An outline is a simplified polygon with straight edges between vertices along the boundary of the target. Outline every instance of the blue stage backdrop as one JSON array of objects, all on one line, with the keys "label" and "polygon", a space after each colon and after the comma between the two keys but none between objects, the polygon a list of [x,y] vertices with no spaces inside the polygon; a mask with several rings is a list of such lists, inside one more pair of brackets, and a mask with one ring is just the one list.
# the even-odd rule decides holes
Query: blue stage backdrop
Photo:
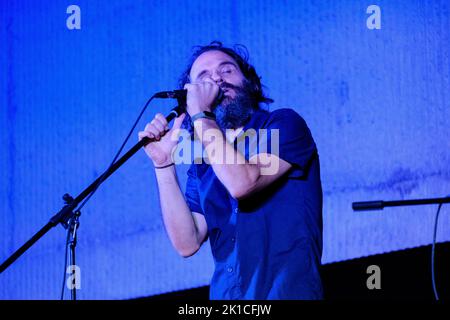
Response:
[{"label": "blue stage backdrop", "polygon": [[[292,107],[302,115],[309,125],[319,149],[324,193],[324,246],[323,263],[327,263],[428,244],[432,241],[433,223],[436,206],[393,208],[366,213],[354,213],[351,208],[352,201],[403,199],[444,196],[450,193],[450,58],[450,14],[448,1],[356,1],[224,1],[148,1],[100,0],[46,1],[2,0],[0,6],[0,139],[0,261],[4,260],[48,221],[63,206],[61,196],[67,192],[75,196],[106,168],[148,97],[154,92],[174,88],[193,46],[219,39],[228,45],[240,43],[248,47],[251,59],[275,103],[269,108]],[[154,173],[149,160],[141,150],[101,187],[81,213],[77,263],[81,269],[81,288],[78,294],[80,299],[124,299],[151,295],[205,285],[209,283],[214,268],[208,243],[193,257],[185,260],[174,252],[163,228]],[[58,299],[63,277],[65,232],[59,225],[0,276],[0,299]],[[152,104],[139,126],[139,130],[158,112],[167,113],[175,103],[160,100]],[[438,241],[450,240],[450,213],[444,205],[438,230]],[[178,167],[180,184],[185,187],[187,164]],[[128,147],[138,141],[136,131]]]}]

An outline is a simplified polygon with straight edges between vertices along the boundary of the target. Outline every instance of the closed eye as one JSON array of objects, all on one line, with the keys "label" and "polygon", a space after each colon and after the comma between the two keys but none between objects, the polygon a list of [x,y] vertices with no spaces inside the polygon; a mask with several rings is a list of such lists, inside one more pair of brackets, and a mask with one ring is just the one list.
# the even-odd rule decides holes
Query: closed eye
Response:
[{"label": "closed eye", "polygon": [[230,74],[234,72],[235,70],[235,68],[231,65],[227,65],[226,67],[222,68],[220,72],[222,73],[220,74]]},{"label": "closed eye", "polygon": [[202,79],[209,73],[206,71],[202,71],[197,77],[197,79]]}]

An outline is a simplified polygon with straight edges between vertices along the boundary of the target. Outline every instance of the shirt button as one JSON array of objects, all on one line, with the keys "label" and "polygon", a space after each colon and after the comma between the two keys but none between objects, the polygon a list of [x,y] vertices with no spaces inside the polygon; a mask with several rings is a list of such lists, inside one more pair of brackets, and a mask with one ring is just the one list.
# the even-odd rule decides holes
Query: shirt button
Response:
[{"label": "shirt button", "polygon": [[235,242],[235,237],[232,237],[231,240],[233,242]]},{"label": "shirt button", "polygon": [[237,209],[236,207],[234,210],[235,213],[238,213],[239,211],[238,207]]},{"label": "shirt button", "polygon": [[233,272],[233,268],[232,267],[228,267],[227,270],[230,274],[231,273]]}]

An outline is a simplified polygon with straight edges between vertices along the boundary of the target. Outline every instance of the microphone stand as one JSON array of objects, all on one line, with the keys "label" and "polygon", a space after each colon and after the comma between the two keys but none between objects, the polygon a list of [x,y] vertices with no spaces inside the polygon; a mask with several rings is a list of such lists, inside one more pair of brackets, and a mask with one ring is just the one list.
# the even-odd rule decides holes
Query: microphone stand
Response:
[{"label": "microphone stand", "polygon": [[403,206],[416,205],[433,204],[437,204],[450,203],[450,196],[446,196],[448,197],[422,199],[406,200],[385,201],[381,200],[373,201],[357,202],[353,202],[352,207],[354,211],[378,210],[382,210],[384,207]]},{"label": "microphone stand", "polygon": [[434,263],[437,226],[439,213],[442,204],[446,203],[450,203],[450,196],[445,196],[447,197],[422,199],[404,200],[385,201],[381,200],[374,201],[356,202],[352,202],[352,207],[354,211],[381,210],[385,207],[404,206],[416,205],[435,204],[439,204],[439,206],[436,214],[434,232],[431,255],[431,271],[432,283],[434,295],[436,300],[440,300],[439,299],[438,293],[436,288]]},{"label": "microphone stand", "polygon": [[[51,218],[50,221],[0,265],[0,275],[4,271],[25,252],[52,228],[61,223],[65,229],[70,228],[72,236],[69,242],[71,250],[71,256],[72,264],[75,265],[76,231],[78,231],[80,211],[74,211],[77,207],[90,193],[94,191],[142,147],[156,140],[145,137],[137,143],[124,155],[113,164],[98,178],[79,194],[76,198],[72,198],[68,193],[63,196],[65,203],[62,209]],[[173,119],[185,112],[186,103],[185,98],[177,98],[178,102],[178,106],[173,109],[166,118],[168,123]],[[76,297],[75,289],[72,285],[72,292],[71,297],[74,301]],[[72,270],[72,275],[76,272]]]}]

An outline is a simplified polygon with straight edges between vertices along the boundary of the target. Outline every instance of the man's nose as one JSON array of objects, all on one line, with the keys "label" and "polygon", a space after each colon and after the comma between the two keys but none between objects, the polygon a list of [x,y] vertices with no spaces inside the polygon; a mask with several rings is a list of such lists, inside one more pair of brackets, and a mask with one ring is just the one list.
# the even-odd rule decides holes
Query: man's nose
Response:
[{"label": "man's nose", "polygon": [[211,79],[215,82],[217,83],[215,84],[221,84],[219,83],[223,82],[223,80],[220,74],[221,73],[215,72],[211,75]]}]

